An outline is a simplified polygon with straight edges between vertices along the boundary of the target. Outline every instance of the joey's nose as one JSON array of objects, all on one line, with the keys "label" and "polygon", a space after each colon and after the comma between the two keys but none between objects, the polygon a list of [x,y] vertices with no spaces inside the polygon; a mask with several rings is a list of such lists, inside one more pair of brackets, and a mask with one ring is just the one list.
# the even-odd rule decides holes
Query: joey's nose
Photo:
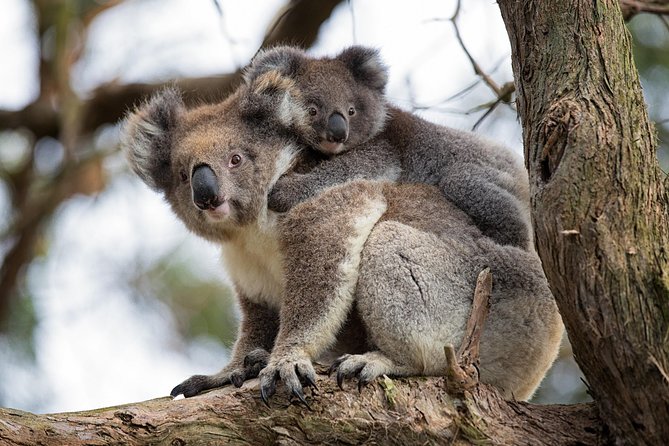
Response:
[{"label": "joey's nose", "polygon": [[208,165],[200,165],[195,168],[192,175],[191,185],[192,189],[192,198],[195,205],[201,210],[214,209],[219,205],[218,190],[218,183],[217,178],[213,170]]},{"label": "joey's nose", "polygon": [[328,141],[341,143],[346,141],[348,134],[348,126],[347,122],[343,116],[339,113],[335,112],[329,117],[328,122],[328,128],[327,137]]}]

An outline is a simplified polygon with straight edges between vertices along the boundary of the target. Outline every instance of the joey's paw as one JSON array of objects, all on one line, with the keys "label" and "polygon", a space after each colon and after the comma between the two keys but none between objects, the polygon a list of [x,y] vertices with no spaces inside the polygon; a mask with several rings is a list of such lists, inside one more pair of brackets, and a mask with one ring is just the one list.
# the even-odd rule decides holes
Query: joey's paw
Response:
[{"label": "joey's paw", "polygon": [[260,383],[260,391],[263,402],[269,406],[269,399],[276,391],[276,385],[277,381],[281,380],[292,395],[298,398],[307,408],[311,409],[304,395],[303,387],[309,386],[315,389],[317,388],[315,381],[316,374],[310,359],[304,354],[295,353],[282,356],[275,360],[270,360],[269,364],[259,373]]},{"label": "joey's paw", "polygon": [[328,372],[329,375],[336,371],[336,378],[338,386],[343,390],[343,384],[345,379],[357,378],[359,392],[365,386],[378,377],[388,372],[387,364],[383,361],[373,357],[368,354],[356,355],[345,354],[334,361]]},{"label": "joey's paw", "polygon": [[293,208],[298,203],[303,200],[302,194],[299,187],[296,187],[298,174],[291,174],[283,176],[279,179],[270,192],[268,196],[268,208],[277,212],[286,212]]},{"label": "joey's paw", "polygon": [[262,348],[257,348],[248,353],[244,358],[243,363],[244,368],[258,368],[258,372],[264,368],[267,364],[269,360],[270,354],[268,351]]}]

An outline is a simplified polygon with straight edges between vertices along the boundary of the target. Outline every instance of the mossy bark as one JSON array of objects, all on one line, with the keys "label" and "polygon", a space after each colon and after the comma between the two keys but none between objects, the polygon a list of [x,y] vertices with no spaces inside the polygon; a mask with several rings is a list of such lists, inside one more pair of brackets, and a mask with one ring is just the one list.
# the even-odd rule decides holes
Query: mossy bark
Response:
[{"label": "mossy bark", "polygon": [[499,0],[499,4],[511,40],[518,109],[522,121],[526,161],[530,176],[537,248],[567,328],[577,360],[588,380],[589,388],[615,441],[626,444],[664,444],[669,438],[669,230],[669,198],[666,187],[667,181],[657,162],[655,132],[650,124],[631,50],[631,42],[617,2],[612,0],[549,2]]}]

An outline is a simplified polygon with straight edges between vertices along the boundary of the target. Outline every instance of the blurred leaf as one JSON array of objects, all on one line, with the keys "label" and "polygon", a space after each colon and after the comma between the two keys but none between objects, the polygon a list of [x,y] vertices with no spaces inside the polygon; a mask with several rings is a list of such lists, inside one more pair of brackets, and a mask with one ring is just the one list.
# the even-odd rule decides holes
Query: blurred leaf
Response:
[{"label": "blurred leaf", "polygon": [[17,298],[10,301],[9,310],[11,317],[5,319],[0,327],[0,332],[6,336],[14,348],[27,356],[34,361],[35,357],[34,332],[37,325],[37,318],[34,306],[33,296],[25,291],[25,289],[21,289]]},{"label": "blurred leaf", "polygon": [[238,323],[235,313],[233,291],[220,281],[202,278],[192,269],[198,266],[189,264],[183,254],[177,250],[164,256],[147,270],[138,272],[134,282],[143,295],[154,297],[167,304],[172,311],[177,324],[177,328],[183,337],[191,339],[203,336],[213,337],[221,341],[224,345],[231,347],[236,337]]}]

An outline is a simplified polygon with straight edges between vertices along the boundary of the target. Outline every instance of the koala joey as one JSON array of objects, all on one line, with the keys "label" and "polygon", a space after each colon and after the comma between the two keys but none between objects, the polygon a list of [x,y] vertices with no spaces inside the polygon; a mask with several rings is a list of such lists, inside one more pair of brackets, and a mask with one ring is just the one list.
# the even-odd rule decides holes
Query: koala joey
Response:
[{"label": "koala joey", "polygon": [[461,343],[472,300],[476,278],[481,269],[489,265],[495,278],[491,308],[481,341],[481,379],[498,387],[507,398],[528,399],[556,356],[562,332],[561,320],[536,254],[511,246],[503,246],[483,235],[470,218],[432,186],[359,180],[329,188],[280,215],[267,209],[267,195],[281,175],[297,167],[322,162],[309,150],[303,150],[295,136],[311,127],[308,110],[294,81],[273,71],[259,75],[220,103],[187,110],[174,90],[162,91],[126,118],[121,141],[133,170],[152,188],[163,194],[177,216],[195,233],[218,244],[240,302],[242,320],[230,363],[215,375],[195,375],[175,387],[171,394],[188,396],[231,383],[240,387],[245,380],[259,375],[261,397],[266,401],[275,391],[277,381],[282,381],[293,395],[304,401],[303,385],[315,385],[314,359],[333,358],[338,382],[356,377],[360,386],[383,374],[395,376],[442,374],[446,365],[442,346]]},{"label": "koala joey", "polygon": [[383,179],[402,182],[431,184],[438,187],[450,201],[468,214],[485,234],[502,244],[507,244],[533,250],[527,174],[516,156],[504,147],[487,141],[471,133],[433,124],[389,104],[383,96],[388,73],[376,50],[358,46],[350,47],[333,58],[310,59],[303,51],[293,47],[282,46],[262,52],[252,62],[245,72],[245,80],[249,83],[267,71],[276,71],[294,80],[303,93],[311,123],[310,131],[302,136],[311,146],[328,155],[338,154],[311,171],[282,178],[270,195],[270,208],[284,211],[327,187],[354,179]]}]

